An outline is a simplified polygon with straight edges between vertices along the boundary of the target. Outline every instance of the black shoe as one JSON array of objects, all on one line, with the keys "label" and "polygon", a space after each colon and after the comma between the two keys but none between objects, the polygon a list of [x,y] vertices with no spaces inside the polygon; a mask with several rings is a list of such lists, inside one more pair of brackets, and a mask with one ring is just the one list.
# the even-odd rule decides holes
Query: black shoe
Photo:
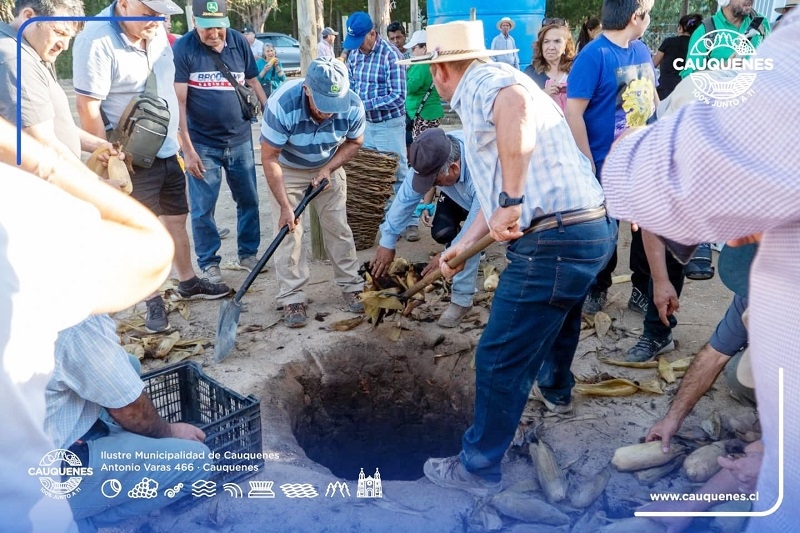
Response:
[{"label": "black shoe", "polygon": [[628,302],[628,307],[629,309],[642,314],[646,314],[648,307],[648,300],[647,295],[640,290],[638,288],[634,287]]},{"label": "black shoe", "polygon": [[625,359],[628,362],[644,362],[652,359],[660,354],[667,353],[675,349],[675,345],[671,334],[665,338],[650,338],[642,335],[639,340],[627,353]]},{"label": "black shoe", "polygon": [[585,315],[594,315],[605,307],[607,300],[607,291],[603,290],[604,291],[591,291],[585,301],[581,312]]},{"label": "black shoe", "polygon": [[230,289],[225,283],[213,283],[205,278],[195,277],[189,280],[180,282],[176,291],[179,296],[184,299],[218,299],[224,297],[230,293]]},{"label": "black shoe", "polygon": [[164,302],[161,296],[157,296],[147,301],[145,301],[147,310],[145,321],[145,328],[148,333],[161,333],[170,329],[170,326],[168,322],[167,313]]},{"label": "black shoe", "polygon": [[707,280],[713,278],[715,273],[715,269],[712,265],[712,252],[711,245],[707,243],[699,246],[688,263],[684,267],[684,274],[686,278],[693,280]]}]

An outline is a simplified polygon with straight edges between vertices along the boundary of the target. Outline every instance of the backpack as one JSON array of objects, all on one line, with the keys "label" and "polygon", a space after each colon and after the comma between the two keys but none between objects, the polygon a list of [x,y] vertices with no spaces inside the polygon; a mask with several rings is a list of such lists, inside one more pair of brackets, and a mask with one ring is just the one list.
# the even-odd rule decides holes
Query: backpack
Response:
[{"label": "backpack", "polygon": [[133,97],[121,115],[118,125],[109,136],[110,141],[119,143],[128,160],[134,165],[144,168],[150,168],[167,137],[170,119],[170,112],[166,101],[157,95],[155,76],[152,70],[148,77],[145,90],[142,94]]}]

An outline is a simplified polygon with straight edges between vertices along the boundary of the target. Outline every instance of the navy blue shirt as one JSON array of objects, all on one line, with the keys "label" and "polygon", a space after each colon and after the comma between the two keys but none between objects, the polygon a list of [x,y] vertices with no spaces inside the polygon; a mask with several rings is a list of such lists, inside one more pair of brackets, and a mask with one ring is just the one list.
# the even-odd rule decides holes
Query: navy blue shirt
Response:
[{"label": "navy blue shirt", "polygon": [[589,100],[584,116],[590,148],[596,167],[602,166],[614,140],[627,128],[645,125],[655,110],[654,98],[656,94],[654,66],[647,46],[639,40],[632,40],[627,48],[622,48],[601,35],[586,45],[576,57],[568,78],[567,97]]},{"label": "navy blue shirt", "polygon": [[[217,53],[202,43],[196,31],[192,31],[176,41],[173,50],[175,66],[175,83],[188,83],[186,108],[189,133],[192,142],[214,148],[226,148],[238,145],[249,141],[251,137],[251,122],[244,119],[239,99],[233,87],[219,71],[214,61],[205,50]],[[236,80],[243,84],[246,79],[256,78],[258,74],[254,57],[244,36],[236,30],[227,29],[225,46],[220,54],[222,60],[228,67]]]}]

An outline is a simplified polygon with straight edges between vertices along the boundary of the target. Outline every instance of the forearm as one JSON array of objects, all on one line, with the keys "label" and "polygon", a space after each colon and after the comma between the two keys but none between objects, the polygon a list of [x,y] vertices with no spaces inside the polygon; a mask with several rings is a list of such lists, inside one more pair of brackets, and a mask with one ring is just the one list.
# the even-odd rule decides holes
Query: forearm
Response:
[{"label": "forearm", "polygon": [[339,168],[352,159],[357,153],[363,143],[363,135],[357,139],[347,139],[337,150],[331,159],[324,167],[327,171],[329,173]]},{"label": "forearm", "polygon": [[105,137],[99,137],[81,129],[78,129],[79,133],[81,149],[82,151],[91,153],[95,151],[99,147],[104,144],[108,143]]},{"label": "forearm", "polygon": [[640,229],[642,233],[642,238],[645,251],[652,278],[654,283],[658,283],[669,282],[668,274],[666,266],[666,259],[665,246],[659,238],[646,230]]},{"label": "forearm", "polygon": [[594,162],[593,156],[590,148],[586,126],[583,114],[571,113],[568,105],[565,117],[566,119],[576,144],[581,152],[592,162]]},{"label": "forearm", "polygon": [[291,210],[292,207],[286,192],[281,168],[277,156],[273,156],[264,152],[265,144],[262,140],[262,166],[267,182],[269,188],[273,196],[281,208]]},{"label": "forearm", "polygon": [[81,125],[81,129],[90,134],[102,139],[106,139],[106,129],[101,112],[101,101],[94,99],[90,97],[78,94],[76,97],[76,107],[78,112]]},{"label": "forearm", "polygon": [[158,413],[149,396],[144,391],[133,403],[122,408],[116,409],[111,408],[107,409],[112,418],[124,429],[130,432],[144,436],[154,438],[162,438],[171,436],[169,423],[164,420]]},{"label": "forearm", "polygon": [[496,125],[498,154],[502,170],[503,191],[513,198],[523,196],[531,157],[536,139],[530,132],[533,131],[531,102],[520,86],[511,86],[500,90],[493,106],[494,121]]},{"label": "forearm", "polygon": [[683,378],[677,393],[666,416],[681,423],[692,410],[699,400],[710,388],[730,358],[712,349],[707,344],[696,356]]},{"label": "forearm", "polygon": [[460,238],[458,244],[461,246],[467,247],[475,243],[489,233],[489,226],[481,208],[479,209],[472,223]]},{"label": "forearm", "polygon": [[186,111],[185,101],[184,103],[179,103],[180,114],[179,117],[179,125],[178,138],[181,149],[184,155],[191,154],[195,152],[188,130],[188,121]]}]

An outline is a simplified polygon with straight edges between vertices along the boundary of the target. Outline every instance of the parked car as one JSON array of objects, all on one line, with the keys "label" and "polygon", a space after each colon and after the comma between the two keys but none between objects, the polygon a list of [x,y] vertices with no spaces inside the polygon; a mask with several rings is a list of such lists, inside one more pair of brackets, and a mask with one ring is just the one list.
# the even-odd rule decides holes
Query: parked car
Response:
[{"label": "parked car", "polygon": [[256,38],[264,43],[273,45],[276,51],[278,58],[281,62],[283,69],[287,76],[300,75],[300,42],[288,35],[280,33],[270,32],[256,34]]}]

